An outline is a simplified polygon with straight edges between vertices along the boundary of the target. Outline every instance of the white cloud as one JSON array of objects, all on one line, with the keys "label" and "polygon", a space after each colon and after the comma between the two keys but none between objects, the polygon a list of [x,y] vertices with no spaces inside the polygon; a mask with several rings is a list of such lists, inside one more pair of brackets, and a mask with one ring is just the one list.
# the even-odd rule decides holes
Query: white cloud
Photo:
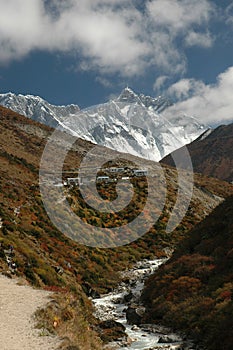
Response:
[{"label": "white cloud", "polygon": [[99,83],[105,87],[113,87],[113,85],[111,81],[101,76],[97,76],[95,80]]},{"label": "white cloud", "polygon": [[[28,1],[22,0],[0,0],[0,63],[7,62],[23,57],[36,49],[49,51],[74,52],[79,58],[78,63],[82,69],[96,69],[103,73],[119,73],[125,76],[132,76],[143,73],[146,68],[153,66],[163,72],[175,74],[185,72],[186,62],[184,52],[185,45],[197,45],[208,48],[212,43],[211,35],[205,32],[214,10],[213,4],[208,0],[145,0],[145,12],[140,12],[135,5],[135,0],[32,0]],[[177,37],[183,40],[184,47],[178,49],[176,42]],[[198,33],[194,28],[198,27]]]},{"label": "white cloud", "polygon": [[180,98],[186,98],[182,101],[180,101],[166,110],[166,116],[168,117],[175,114],[185,114],[193,116],[203,122],[211,124],[229,122],[233,122],[233,100],[232,96],[233,88],[233,66],[232,66],[218,76],[216,84],[206,85],[201,81],[184,79],[171,86],[168,91],[169,94]]},{"label": "white cloud", "polygon": [[167,75],[162,75],[164,76],[159,76],[156,80],[153,86],[153,90],[156,91],[160,91],[162,87],[163,87],[165,83],[169,78]]},{"label": "white cloud", "polygon": [[213,44],[214,38],[212,37],[211,36],[209,32],[205,33],[199,33],[194,31],[190,31],[186,37],[185,40],[185,44],[188,46],[199,46],[204,48],[208,48],[212,46]]},{"label": "white cloud", "polygon": [[103,71],[117,71],[121,70],[125,74],[131,75],[136,73],[137,69],[143,69],[144,62],[144,58],[148,53],[148,44],[138,38],[141,28],[137,23],[136,19],[140,19],[140,13],[131,6],[126,6],[122,7],[123,0],[100,1],[80,0],[78,1],[70,0],[54,2],[50,2],[46,12],[43,0],[31,0],[25,5],[25,0],[0,0],[0,61],[6,61],[21,57],[36,49],[47,50],[52,51],[57,50],[65,52],[70,51],[76,52],[87,60],[86,67],[96,67]]},{"label": "white cloud", "polygon": [[190,97],[203,92],[205,85],[202,81],[200,81],[193,79],[183,79],[179,81],[170,86],[167,91],[168,95],[174,98],[179,100],[181,99]]},{"label": "white cloud", "polygon": [[231,25],[233,25],[233,2],[228,6],[227,7],[225,12],[226,14],[226,22]]},{"label": "white cloud", "polygon": [[35,49],[40,41],[41,32],[41,28],[45,28],[46,32],[47,20],[44,10],[43,5],[40,0],[32,0],[25,5],[22,0],[10,0],[8,1],[0,0],[0,9],[1,7],[0,16],[0,61],[6,61],[23,56],[32,50]]},{"label": "white cloud", "polygon": [[165,28],[170,31],[171,35],[174,35],[181,31],[182,32],[189,30],[195,24],[201,25],[208,22],[213,13],[214,9],[213,5],[207,0],[153,0],[148,3],[148,10],[151,16],[154,20],[157,26],[161,26]]},{"label": "white cloud", "polygon": [[171,36],[167,33],[163,31],[154,30],[150,35],[151,55],[150,60],[150,64],[160,68],[160,71],[163,71],[167,73],[171,73],[174,75],[180,73],[184,73],[186,69],[186,58],[183,53],[181,49],[177,48]]}]

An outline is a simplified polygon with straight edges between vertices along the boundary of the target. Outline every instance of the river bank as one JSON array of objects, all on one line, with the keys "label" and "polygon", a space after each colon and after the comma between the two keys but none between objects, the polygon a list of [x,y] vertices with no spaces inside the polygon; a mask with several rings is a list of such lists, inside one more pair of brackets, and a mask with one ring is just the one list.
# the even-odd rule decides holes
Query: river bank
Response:
[{"label": "river bank", "polygon": [[122,272],[122,281],[116,290],[99,298],[93,299],[93,303],[95,307],[95,316],[104,323],[119,329],[126,334],[122,337],[108,344],[108,348],[127,350],[160,350],[164,349],[175,350],[190,350],[194,349],[194,345],[189,341],[182,339],[180,335],[176,334],[170,329],[158,325],[148,324],[142,324],[141,322],[145,309],[140,300],[141,291],[142,291],[145,279],[157,269],[161,265],[168,259],[156,259],[152,260],[139,261],[132,269]]}]

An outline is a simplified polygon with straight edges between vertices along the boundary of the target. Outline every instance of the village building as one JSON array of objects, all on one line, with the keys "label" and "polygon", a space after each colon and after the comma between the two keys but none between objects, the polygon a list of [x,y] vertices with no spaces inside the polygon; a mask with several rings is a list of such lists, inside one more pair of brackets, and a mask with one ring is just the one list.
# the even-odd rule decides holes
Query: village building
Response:
[{"label": "village building", "polygon": [[148,175],[148,170],[144,169],[133,169],[133,175],[137,177],[146,176]]}]

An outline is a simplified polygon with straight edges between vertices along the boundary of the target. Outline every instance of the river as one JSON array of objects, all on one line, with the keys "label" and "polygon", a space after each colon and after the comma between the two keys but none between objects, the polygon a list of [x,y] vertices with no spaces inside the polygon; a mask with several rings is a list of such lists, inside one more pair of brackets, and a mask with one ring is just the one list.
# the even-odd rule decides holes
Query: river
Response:
[{"label": "river", "polygon": [[177,334],[175,334],[167,328],[157,325],[138,325],[128,324],[126,314],[127,307],[134,305],[137,309],[139,313],[144,311],[143,305],[140,304],[140,297],[143,287],[145,279],[157,269],[161,265],[168,259],[156,259],[154,260],[147,260],[138,262],[133,268],[122,273],[122,281],[114,291],[99,298],[93,299],[93,303],[95,307],[95,316],[102,321],[111,320],[117,321],[123,325],[128,336],[126,339],[108,344],[115,348],[119,348],[122,350],[163,350],[167,349],[172,350],[190,350],[194,349],[193,343],[185,341]]}]

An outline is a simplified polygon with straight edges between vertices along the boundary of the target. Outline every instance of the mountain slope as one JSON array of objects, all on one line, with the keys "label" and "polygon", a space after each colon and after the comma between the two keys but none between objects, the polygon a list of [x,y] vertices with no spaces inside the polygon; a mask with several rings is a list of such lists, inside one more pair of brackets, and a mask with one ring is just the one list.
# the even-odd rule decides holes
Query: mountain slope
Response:
[{"label": "mountain slope", "polygon": [[[228,125],[223,125],[218,127],[205,137],[201,137],[197,139],[187,146],[192,160],[193,167],[195,172],[202,173],[206,175],[219,178],[230,182],[233,181],[233,124]],[[169,165],[173,165],[172,157],[169,155],[163,158],[161,162]],[[181,157],[179,166],[184,168],[184,163],[183,165]],[[180,151],[178,150],[172,153],[177,153]]]},{"label": "mountain slope", "polygon": [[[70,346],[79,344],[82,349],[102,349],[101,344],[96,333],[91,330],[89,324],[94,322],[92,315],[92,307],[82,287],[81,278],[86,265],[80,261],[84,259],[88,264],[92,260],[81,256],[88,254],[88,249],[79,246],[60,233],[50,222],[42,205],[38,183],[38,171],[41,153],[45,144],[46,138],[51,134],[52,129],[34,122],[11,111],[0,107],[0,161],[1,165],[0,172],[0,273],[12,278],[16,276],[23,278],[30,284],[56,292],[61,292],[62,299],[55,295],[47,317],[45,310],[42,317],[46,317],[45,325],[54,333],[53,324],[53,317],[59,317],[59,326],[56,332],[63,337],[67,334],[67,342]],[[71,300],[75,294],[76,305],[64,302]],[[59,329],[65,326],[69,328],[61,334]],[[56,269],[61,266],[64,272],[60,275]],[[82,331],[76,327],[82,324]],[[67,350],[67,346],[61,349]],[[65,315],[70,315],[66,319]],[[80,152],[82,147],[80,144]]]},{"label": "mountain slope", "polygon": [[[52,261],[51,266],[57,261],[62,260],[61,254],[67,262],[72,258],[71,264],[80,271],[80,279],[84,272],[88,281],[100,289],[114,282],[115,275],[112,270],[112,282],[109,278],[108,268],[118,270],[117,264],[128,264],[128,250],[130,246],[119,248],[119,252],[114,253],[107,249],[101,251],[76,244],[53,227],[42,205],[38,181],[38,173],[41,155],[47,139],[53,130],[4,108],[0,106],[0,129],[1,133],[0,146],[0,157],[1,161],[0,178],[1,191],[0,196],[1,220],[0,231],[3,241],[14,242],[20,244],[24,241],[23,245],[28,244],[28,249],[37,251],[37,245],[40,241],[42,257]],[[159,253],[169,244],[174,245],[174,237],[183,236],[185,231],[208,214],[223,198],[233,192],[231,185],[214,179],[208,180],[204,177],[196,176],[192,203],[189,210],[182,223],[172,235],[168,235],[165,231],[166,223],[169,217],[169,213],[175,200],[177,188],[177,177],[175,169],[164,169],[168,184],[168,200],[165,204],[165,209],[161,219],[157,225],[151,228],[149,234],[132,244],[139,250],[134,252],[137,256]],[[94,146],[84,140],[77,140],[74,151],[69,153],[63,169],[75,169],[82,156]],[[90,277],[87,278],[87,271],[81,260],[69,253],[73,249],[82,256],[90,254],[89,258],[85,257],[88,264],[91,260],[92,253],[101,256],[106,254],[106,260],[109,253],[111,258],[111,265],[105,264],[103,268],[95,264],[88,271]],[[152,174],[156,175],[158,167],[156,163],[132,157],[133,161],[144,164]],[[107,158],[112,156],[116,157],[116,153],[103,148],[102,161],[104,165]],[[19,257],[20,270],[23,274],[25,270],[24,259],[24,249]],[[36,283],[41,283],[41,278],[37,279],[37,272],[33,268],[29,275]],[[50,269],[51,277],[51,283],[58,283],[56,273]],[[97,280],[95,274],[95,266],[102,271]],[[160,179],[153,176],[153,181],[155,188]],[[83,200],[79,197],[76,206],[80,206]],[[65,244],[66,249],[61,251],[58,247]],[[124,155],[119,153],[119,164]],[[44,253],[51,250],[53,252],[48,256]],[[118,255],[121,251],[121,262],[119,262]],[[84,212],[88,214],[87,208],[83,207]],[[108,281],[103,277],[108,275]],[[89,215],[93,217],[93,210]],[[67,193],[69,197],[73,193]],[[105,192],[109,191],[106,187]],[[57,243],[57,240],[63,242]]]},{"label": "mountain slope", "polygon": [[[0,173],[0,272],[9,276],[19,276],[27,280],[32,285],[59,292],[51,304],[48,311],[41,311],[42,315],[45,320],[43,324],[54,332],[53,323],[55,318],[58,322],[57,332],[63,337],[68,336],[70,345],[78,345],[82,350],[93,349],[101,349],[100,341],[90,325],[97,323],[92,314],[92,307],[88,297],[111,290],[119,281],[118,271],[130,266],[139,260],[156,256],[166,256],[166,248],[173,248],[185,236],[186,232],[213,210],[224,198],[233,192],[232,186],[224,182],[199,176],[196,177],[192,201],[185,217],[175,231],[170,234],[166,233],[166,224],[175,201],[177,189],[177,175],[175,169],[164,168],[167,181],[167,199],[162,215],[150,230],[144,236],[130,244],[121,247],[108,249],[91,248],[73,241],[68,236],[61,233],[51,222],[44,208],[38,184],[38,175],[41,155],[47,140],[54,130],[0,106],[0,160],[1,164]],[[94,224],[104,224],[109,217],[101,218],[85,204],[77,188],[64,189],[71,208],[84,220]],[[77,169],[80,158],[94,147],[89,141],[77,140],[72,151],[68,154],[64,165],[64,178],[68,176],[65,171],[71,169]],[[154,187],[158,188],[160,181],[156,176],[157,163],[146,161],[147,168],[152,172]],[[116,152],[103,148],[101,155],[103,165],[107,158],[112,156],[116,157]],[[136,192],[143,195],[147,189],[143,182],[139,181]],[[104,186],[100,190],[103,196],[107,197],[110,191],[108,187]],[[115,218],[120,225],[126,221],[127,217],[117,216]],[[132,157],[135,162],[145,164],[144,160]],[[117,161],[120,165],[124,154],[120,154]],[[59,142],[55,145],[59,155],[59,147],[63,146]],[[82,235],[91,233],[81,230]],[[53,178],[54,187],[56,187],[56,178]],[[109,225],[114,224],[110,216]],[[135,203],[136,207],[141,203]]]},{"label": "mountain slope", "polygon": [[40,98],[29,95],[25,96],[21,95],[5,94],[0,95],[0,104],[15,111],[33,119],[59,129],[67,131],[74,135],[90,141],[94,143],[108,147],[121,152],[125,152],[148,159],[158,161],[166,155],[176,149],[192,141],[202,134],[207,128],[192,117],[184,116],[175,116],[168,120],[158,113],[162,112],[172,103],[163,97],[153,98],[142,94],[138,95],[128,88],[122,91],[119,97],[111,101],[79,111],[78,106],[52,106]]},{"label": "mountain slope", "polygon": [[233,195],[220,205],[203,221],[194,228],[188,235],[174,254],[172,258],[153,276],[147,281],[143,296],[143,299],[148,309],[144,322],[160,322],[173,327],[171,328],[181,330],[196,340],[208,350],[231,350],[233,342],[233,330],[232,326],[233,312],[233,272],[232,268],[233,258]]}]

